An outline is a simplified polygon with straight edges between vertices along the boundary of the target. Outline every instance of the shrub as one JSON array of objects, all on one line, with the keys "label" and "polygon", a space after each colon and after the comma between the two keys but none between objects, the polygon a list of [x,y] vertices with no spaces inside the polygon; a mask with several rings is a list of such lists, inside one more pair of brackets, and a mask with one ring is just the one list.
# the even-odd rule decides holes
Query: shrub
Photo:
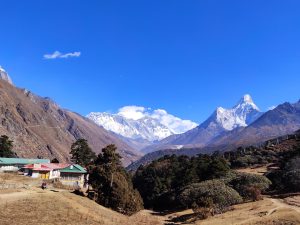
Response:
[{"label": "shrub", "polygon": [[197,218],[198,219],[202,220],[206,219],[212,214],[211,209],[211,207],[200,207],[195,203],[193,203],[191,207],[195,214],[196,214]]},{"label": "shrub", "polygon": [[286,190],[296,192],[300,191],[300,169],[296,169],[298,170],[294,170],[286,171],[283,175],[283,184]]},{"label": "shrub", "polygon": [[227,210],[229,206],[243,202],[242,199],[238,192],[228,186],[223,182],[219,180],[209,180],[204,182],[196,183],[192,184],[186,187],[182,192],[179,197],[181,204],[189,208],[196,204],[200,207],[207,208],[211,208],[213,212],[221,213]]},{"label": "shrub", "polygon": [[282,180],[285,187],[285,189],[289,190],[290,191],[300,191],[300,157],[295,157],[297,158],[293,158],[288,161],[287,162],[284,166],[283,175]]},{"label": "shrub", "polygon": [[258,201],[263,199],[262,195],[261,194],[261,190],[258,188],[254,186],[249,186],[251,187],[246,187],[244,191],[246,195],[246,198],[251,200],[254,201]]},{"label": "shrub", "polygon": [[136,172],[133,178],[134,187],[138,189],[145,203],[145,207],[157,210],[167,210],[174,209],[181,207],[178,196],[183,188],[193,183],[197,183],[206,180],[223,178],[231,171],[226,160],[216,155],[212,156],[206,155],[200,155],[190,158],[186,156],[179,156],[173,155],[171,156],[164,156],[164,157],[154,161],[146,166],[141,166]]},{"label": "shrub", "polygon": [[262,192],[269,188],[270,184],[271,186],[271,181],[267,178],[264,176],[252,174],[243,173],[239,173],[229,184],[246,200],[253,200],[255,201],[260,199],[261,193]]},{"label": "shrub", "polygon": [[272,186],[273,189],[280,192],[296,192],[300,191],[300,159],[299,154],[300,150],[298,149],[293,152],[290,152],[286,157],[281,160],[281,163],[280,170],[273,171],[271,172],[267,175],[270,180],[272,180],[273,185]]}]

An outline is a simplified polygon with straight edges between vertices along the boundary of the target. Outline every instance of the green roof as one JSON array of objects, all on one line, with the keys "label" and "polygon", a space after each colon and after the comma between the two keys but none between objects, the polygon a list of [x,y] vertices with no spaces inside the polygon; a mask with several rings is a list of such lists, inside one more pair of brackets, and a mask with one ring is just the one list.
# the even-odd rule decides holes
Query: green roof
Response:
[{"label": "green roof", "polygon": [[61,169],[60,168],[60,172],[73,173],[86,173],[86,170],[84,168],[77,164],[72,164],[74,165],[71,165],[65,168]]},{"label": "green roof", "polygon": [[3,164],[7,165],[10,164],[27,164],[44,163],[50,163],[50,160],[48,159],[34,159],[18,158],[0,158],[0,165]]}]

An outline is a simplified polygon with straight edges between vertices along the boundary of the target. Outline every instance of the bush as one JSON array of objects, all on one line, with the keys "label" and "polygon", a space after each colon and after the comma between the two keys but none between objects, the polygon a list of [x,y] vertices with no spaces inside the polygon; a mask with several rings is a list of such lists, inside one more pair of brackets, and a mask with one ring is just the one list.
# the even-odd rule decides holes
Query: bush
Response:
[{"label": "bush", "polygon": [[252,174],[243,173],[239,173],[229,184],[246,200],[251,200],[256,201],[260,199],[261,199],[261,193],[267,189],[268,189],[271,184],[270,180],[264,176]]},{"label": "bush", "polygon": [[170,156],[164,156],[164,157],[154,161],[148,165],[139,167],[133,178],[134,187],[139,191],[144,201],[146,208],[157,210],[167,210],[174,209],[181,207],[178,196],[183,188],[193,183],[197,183],[205,180],[216,179],[226,177],[230,170],[228,163],[222,158],[216,155],[212,156],[206,155],[200,155],[190,158],[186,156],[179,156],[174,155]]},{"label": "bush", "polygon": [[296,192],[300,191],[300,169],[296,170],[292,170],[288,171],[283,174],[283,182],[285,189],[289,191]]},{"label": "bush", "polygon": [[189,208],[196,204],[200,207],[211,209],[213,213],[221,213],[227,210],[229,206],[243,202],[242,199],[238,192],[228,186],[223,182],[219,180],[209,180],[204,182],[196,183],[192,184],[186,187],[182,192],[179,197],[181,204]]},{"label": "bush", "polygon": [[283,183],[286,189],[290,191],[296,191],[294,192],[300,191],[300,157],[295,157],[297,158],[293,158],[288,161],[287,162],[284,166],[283,177],[282,176]]},{"label": "bush", "polygon": [[254,201],[258,201],[263,199],[262,195],[261,194],[261,190],[258,188],[254,186],[249,186],[251,187],[246,187],[244,191],[246,195],[246,198],[251,200]]},{"label": "bush", "polygon": [[299,158],[300,150],[298,149],[293,152],[291,152],[284,157],[281,161],[280,170],[273,171],[271,172],[267,175],[270,180],[272,180],[273,185],[272,186],[273,189],[280,192],[296,192],[300,191],[300,156]]}]

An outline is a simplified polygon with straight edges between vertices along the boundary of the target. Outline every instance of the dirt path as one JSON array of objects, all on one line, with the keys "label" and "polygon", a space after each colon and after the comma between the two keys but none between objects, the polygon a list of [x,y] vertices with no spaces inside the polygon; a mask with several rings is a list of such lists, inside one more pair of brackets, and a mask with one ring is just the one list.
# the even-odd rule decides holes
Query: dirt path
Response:
[{"label": "dirt path", "polygon": [[294,206],[284,202],[283,200],[279,199],[270,198],[271,201],[277,206],[274,210],[278,209],[279,208],[286,208],[297,211],[299,214],[300,212],[300,207]]}]

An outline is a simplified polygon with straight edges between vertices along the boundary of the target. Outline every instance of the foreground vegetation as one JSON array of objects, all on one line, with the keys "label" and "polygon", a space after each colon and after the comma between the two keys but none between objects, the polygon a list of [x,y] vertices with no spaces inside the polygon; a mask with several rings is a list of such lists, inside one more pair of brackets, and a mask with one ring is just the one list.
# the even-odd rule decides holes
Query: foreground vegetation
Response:
[{"label": "foreground vegetation", "polygon": [[134,189],[130,175],[123,167],[121,161],[121,156],[117,153],[117,149],[115,145],[109,145],[101,150],[103,151],[97,156],[95,154],[89,146],[86,140],[80,139],[71,145],[71,158],[73,162],[86,166],[89,177],[88,182],[96,193],[95,199],[97,203],[121,213],[128,215],[131,215],[143,209],[143,201],[138,191]]},{"label": "foreground vegetation", "polygon": [[[224,213],[232,209],[234,205],[261,200],[263,193],[276,194],[295,192],[300,192],[300,147],[296,144],[290,145],[285,149],[276,150],[276,145],[269,143],[262,147],[254,147],[240,148],[235,151],[221,154],[217,152],[211,155],[198,155],[193,157],[172,155],[163,157],[144,166],[140,166],[134,173],[127,172],[123,167],[116,146],[112,145],[105,147],[99,155],[95,155],[85,139],[79,139],[71,146],[71,161],[87,167],[89,178],[89,183],[95,192],[95,201],[101,205],[126,215],[133,215],[145,208],[160,211],[180,211],[188,209],[193,210],[193,219],[204,219],[214,215]],[[261,175],[237,172],[236,168],[246,168],[271,164],[278,167],[269,171],[265,176]],[[13,157],[12,144],[8,137],[2,136],[0,142],[2,149],[2,156]],[[296,136],[290,139],[298,140]],[[286,141],[291,140],[287,137]]]},{"label": "foreground vegetation", "polygon": [[231,170],[228,162],[219,156],[199,155],[200,156],[190,158],[185,156],[166,156],[153,162],[146,166],[141,166],[136,172],[133,178],[134,187],[138,189],[144,201],[146,208],[150,208],[156,210],[182,210],[188,208],[192,208],[199,218],[205,218],[209,216],[224,212],[230,209],[231,206],[240,203],[250,201],[256,201],[261,199],[261,193],[267,189],[271,183],[267,178],[259,175],[239,173]]},{"label": "foreground vegetation", "polygon": [[[7,184],[15,183],[21,188],[6,190],[0,190],[0,225],[8,225],[12,224],[17,225],[33,224],[46,225],[63,225],[67,224],[74,225],[91,225],[95,224],[108,225],[114,225],[118,224],[127,225],[140,225],[193,224],[200,225],[251,224],[256,225],[293,224],[300,224],[300,207],[296,208],[293,204],[300,204],[300,197],[289,198],[282,200],[267,198],[261,201],[246,203],[233,206],[232,210],[219,215],[216,215],[205,220],[197,221],[192,210],[185,210],[160,214],[147,210],[143,210],[131,216],[123,215],[106,208],[87,198],[77,195],[65,190],[50,188],[43,191],[39,188],[36,188],[41,181],[27,177],[10,174],[0,174],[0,183],[3,178]],[[27,188],[22,187],[27,186]]]}]

